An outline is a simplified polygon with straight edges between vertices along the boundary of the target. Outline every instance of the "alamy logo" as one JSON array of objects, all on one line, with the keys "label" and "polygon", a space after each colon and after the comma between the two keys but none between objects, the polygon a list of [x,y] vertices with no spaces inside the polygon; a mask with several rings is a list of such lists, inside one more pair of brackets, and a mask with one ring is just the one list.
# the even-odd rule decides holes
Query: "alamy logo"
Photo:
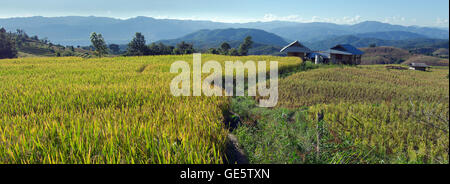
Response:
[{"label": "alamy logo", "polygon": [[[202,66],[201,54],[193,54],[193,69],[191,74],[190,64],[184,61],[177,61],[172,64],[170,70],[171,73],[180,73],[172,81],[170,85],[171,93],[175,96],[201,96],[202,94],[206,96],[245,96],[245,70],[247,70],[247,79],[248,83],[247,94],[249,96],[256,96],[258,95],[265,98],[259,101],[259,107],[273,107],[277,105],[278,97],[278,61],[270,61],[269,73],[271,78],[267,79],[267,65],[266,61],[258,61],[258,63],[251,61],[247,61],[244,63],[240,61],[225,61],[225,75],[223,75],[223,69],[221,63],[213,60],[207,61]],[[202,73],[211,73],[210,75],[202,80]],[[192,95],[191,92],[191,75],[192,77]],[[179,71],[181,68],[181,74]]]}]

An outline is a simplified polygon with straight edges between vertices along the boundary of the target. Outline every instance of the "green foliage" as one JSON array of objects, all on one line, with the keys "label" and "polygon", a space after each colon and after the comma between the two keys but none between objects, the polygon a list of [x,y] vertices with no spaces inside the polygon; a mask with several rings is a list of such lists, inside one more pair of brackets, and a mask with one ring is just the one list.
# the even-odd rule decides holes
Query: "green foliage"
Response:
[{"label": "green foliage", "polygon": [[244,40],[242,44],[240,45],[238,50],[239,54],[239,55],[244,56],[248,55],[249,49],[252,48],[252,44],[253,44],[252,38],[251,36],[247,36]]},{"label": "green foliage", "polygon": [[1,28],[0,31],[0,59],[7,58],[13,58],[17,57],[17,50],[16,50],[14,41],[12,40],[10,35],[5,32],[7,31],[3,28]]},{"label": "green foliage", "polygon": [[148,48],[146,45],[145,37],[139,32],[137,32],[132,40],[128,45],[128,49],[126,55],[129,56],[139,56],[148,55]]},{"label": "green foliage", "polygon": [[176,47],[173,51],[173,54],[177,55],[190,54],[194,53],[195,51],[192,44],[187,43],[183,41],[179,43],[178,43]]},{"label": "green foliage", "polygon": [[216,54],[216,55],[221,53],[216,49],[214,48],[210,48],[210,50],[209,48],[207,53],[212,54]]},{"label": "green foliage", "polygon": [[173,54],[174,47],[165,45],[161,42],[157,44],[155,43],[151,43],[153,44],[149,45],[149,54],[152,55],[169,55]]},{"label": "green foliage", "polygon": [[239,56],[239,51],[237,49],[233,48],[231,49],[230,49],[228,53],[229,53],[230,56]]},{"label": "green foliage", "polygon": [[109,46],[109,50],[113,53],[111,54],[120,54],[120,49],[119,45],[115,44],[110,44]]},{"label": "green foliage", "polygon": [[231,48],[231,47],[227,42],[223,42],[221,45],[219,51],[220,49],[220,54],[224,55],[228,55],[228,53]]},{"label": "green foliage", "polygon": [[373,158],[370,158],[370,150],[364,149],[356,149],[353,140],[349,138],[340,137],[340,139],[334,137],[334,133],[329,130],[323,122],[319,124],[309,120],[307,110],[303,109],[293,110],[281,108],[275,109],[257,108],[254,99],[238,97],[233,99],[232,104],[232,110],[240,114],[245,114],[240,119],[244,122],[233,132],[238,138],[239,142],[243,147],[251,163],[266,164],[319,164],[334,163],[345,164],[366,163],[371,162]]},{"label": "green foliage", "polygon": [[108,49],[103,37],[102,36],[101,34],[97,34],[96,32],[93,32],[90,37],[91,42],[94,48],[95,48],[95,52],[98,57],[102,57],[102,56],[107,54],[108,53]]}]

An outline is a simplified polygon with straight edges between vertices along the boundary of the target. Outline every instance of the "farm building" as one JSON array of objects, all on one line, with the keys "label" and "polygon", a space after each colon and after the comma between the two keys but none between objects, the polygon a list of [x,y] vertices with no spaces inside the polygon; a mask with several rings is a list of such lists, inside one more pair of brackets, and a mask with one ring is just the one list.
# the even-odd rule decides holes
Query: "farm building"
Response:
[{"label": "farm building", "polygon": [[334,63],[335,64],[348,64],[357,65],[361,63],[361,58],[364,53],[360,50],[349,44],[342,44],[336,46],[332,48],[327,51],[329,54],[330,58],[330,62]]},{"label": "farm building", "polygon": [[292,56],[301,57],[303,60],[307,55],[308,54],[312,52],[309,48],[306,47],[298,41],[294,41],[279,51],[282,52],[286,52],[288,56]]},{"label": "farm building", "polygon": [[330,55],[328,53],[320,52],[312,52],[306,55],[307,59],[312,61],[316,64],[325,63],[329,63],[329,61]]},{"label": "farm building", "polygon": [[412,70],[416,70],[425,71],[431,66],[426,65],[428,64],[422,63],[413,63],[409,64],[410,68],[408,69]]}]

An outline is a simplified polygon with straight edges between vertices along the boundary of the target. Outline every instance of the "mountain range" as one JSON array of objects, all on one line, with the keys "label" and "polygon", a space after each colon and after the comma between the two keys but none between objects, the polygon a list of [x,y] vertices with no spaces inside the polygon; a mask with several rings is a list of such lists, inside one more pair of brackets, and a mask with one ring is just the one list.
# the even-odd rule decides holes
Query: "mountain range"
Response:
[{"label": "mountain range", "polygon": [[[126,44],[133,38],[135,32],[140,32],[144,34],[148,42],[178,39],[185,37],[195,40],[192,34],[198,35],[205,34],[209,30],[233,28],[240,28],[257,29],[278,35],[283,38],[286,43],[295,40],[312,43],[323,40],[334,39],[338,37],[351,35],[363,39],[369,38],[374,39],[396,40],[415,39],[449,39],[449,29],[409,26],[403,26],[371,21],[364,22],[352,25],[341,25],[330,23],[303,23],[282,21],[239,23],[226,23],[207,21],[179,20],[169,19],[157,19],[149,17],[138,17],[127,19],[120,19],[101,17],[81,17],[77,16],[57,17],[37,17],[11,18],[6,18],[0,19],[0,27],[4,27],[9,31],[14,31],[17,29],[23,29],[30,35],[38,35],[42,38],[46,37],[51,41],[58,44],[67,45],[90,45],[89,36],[91,32],[95,32],[102,33],[108,43]],[[272,40],[274,45],[281,44],[282,40]],[[238,31],[233,37],[239,38],[243,34]],[[217,42],[218,38],[212,41]],[[213,36],[213,33],[208,33]]]}]

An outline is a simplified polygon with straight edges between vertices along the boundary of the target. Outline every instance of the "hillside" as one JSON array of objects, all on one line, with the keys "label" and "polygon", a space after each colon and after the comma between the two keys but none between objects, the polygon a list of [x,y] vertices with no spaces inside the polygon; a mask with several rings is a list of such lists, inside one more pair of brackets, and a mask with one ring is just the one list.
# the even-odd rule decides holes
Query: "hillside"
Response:
[{"label": "hillside", "polygon": [[338,36],[363,33],[399,31],[413,33],[436,39],[449,39],[448,30],[434,28],[394,25],[372,21],[364,22],[353,25],[341,25],[330,23],[321,23],[317,22],[309,23],[303,23],[282,21],[239,23],[226,23],[207,21],[179,20],[171,19],[157,19],[149,17],[138,17],[126,19],[120,19],[101,17],[88,17],[68,16],[66,17],[40,17],[8,18],[0,19],[0,26],[4,27],[9,31],[14,31],[17,29],[24,29],[33,34],[48,38],[56,43],[64,45],[89,45],[89,36],[91,32],[97,32],[102,33],[108,43],[124,44],[130,41],[135,32],[142,32],[149,41],[175,39],[194,32],[204,29],[248,28],[259,29],[274,33],[291,40],[310,41],[315,41],[327,39],[331,36]]},{"label": "hillside", "polygon": [[231,28],[229,29],[201,30],[176,39],[168,40],[164,40],[158,41],[165,44],[174,46],[178,43],[184,41],[193,44],[194,48],[200,51],[204,51],[210,48],[218,48],[224,42],[229,43],[232,48],[238,48],[241,43],[247,36],[251,36],[254,43],[251,48],[249,52],[250,55],[279,55],[283,54],[278,52],[282,47],[288,44],[283,38],[277,35],[262,30],[254,29],[249,29],[241,28],[237,29]]},{"label": "hillside", "polygon": [[202,30],[187,35],[176,39],[160,41],[166,44],[173,45],[182,41],[193,43],[195,47],[200,48],[207,48],[216,47],[220,45],[221,43],[226,42],[242,41],[246,36],[251,36],[253,41],[256,43],[267,45],[282,46],[289,44],[283,38],[277,35],[262,30],[254,29],[247,29],[243,28],[235,29],[232,28],[228,29]]},{"label": "hillside", "polygon": [[365,65],[378,64],[400,64],[421,63],[425,63],[431,66],[449,66],[449,61],[447,59],[419,54],[403,49],[392,47],[376,47],[372,48],[359,48],[366,53],[362,56],[362,60],[361,64]]},{"label": "hillside", "polygon": [[392,47],[375,47],[373,48],[359,48],[364,52],[365,52],[362,58],[361,64],[365,65],[376,64],[399,64],[407,60],[413,55],[409,53],[409,51],[403,49]]},{"label": "hillside", "polygon": [[345,43],[350,44],[356,47],[367,47],[374,43],[377,46],[390,46],[407,49],[427,47],[432,48],[449,48],[449,39],[442,39],[420,38],[401,40],[390,40],[374,38],[368,38],[360,37],[353,35],[345,35],[343,36],[338,36],[329,38],[324,40],[312,42],[305,42],[305,45],[314,50],[325,50],[332,47],[336,45]]},{"label": "hillside", "polygon": [[354,36],[362,38],[373,38],[385,40],[403,40],[414,39],[427,38],[429,37],[420,34],[404,31],[391,31],[387,32],[374,32],[362,33],[354,34]]},{"label": "hillside", "polygon": [[426,63],[427,65],[434,66],[449,66],[449,59],[444,59],[436,57],[421,55],[416,55],[409,58],[409,59],[402,63],[400,64],[404,64],[406,65],[412,63]]},{"label": "hillside", "polygon": [[17,57],[40,57],[45,56],[49,57],[54,56],[87,56],[93,53],[89,50],[86,50],[81,47],[77,48],[73,46],[63,46],[58,44],[56,45],[47,40],[47,38],[41,39],[36,35],[31,37],[24,31],[18,29],[16,33],[5,33],[11,40],[14,45],[13,46],[17,52]]}]

